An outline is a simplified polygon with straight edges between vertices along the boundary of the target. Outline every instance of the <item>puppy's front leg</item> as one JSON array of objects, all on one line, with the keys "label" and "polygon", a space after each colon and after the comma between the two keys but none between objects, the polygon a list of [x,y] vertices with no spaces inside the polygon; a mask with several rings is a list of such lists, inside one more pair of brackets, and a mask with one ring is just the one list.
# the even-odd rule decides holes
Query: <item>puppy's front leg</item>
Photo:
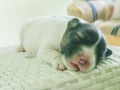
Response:
[{"label": "puppy's front leg", "polygon": [[37,54],[37,58],[44,61],[41,62],[52,64],[50,65],[54,66],[52,67],[58,70],[65,70],[66,68],[62,61],[61,56],[62,56],[59,51],[60,50],[57,50],[53,48],[51,48],[51,45],[46,43],[44,44],[43,44],[40,46]]}]

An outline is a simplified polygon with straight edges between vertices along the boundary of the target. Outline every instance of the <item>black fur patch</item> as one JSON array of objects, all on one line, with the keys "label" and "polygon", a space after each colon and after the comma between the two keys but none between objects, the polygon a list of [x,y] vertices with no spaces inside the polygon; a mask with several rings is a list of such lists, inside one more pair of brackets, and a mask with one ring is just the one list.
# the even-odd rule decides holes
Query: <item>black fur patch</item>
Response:
[{"label": "black fur patch", "polygon": [[96,29],[97,28],[89,24],[78,23],[76,26],[72,27],[69,28],[69,26],[72,26],[70,25],[69,24],[68,22],[68,28],[67,29],[64,35],[63,36],[61,43],[60,50],[61,48],[61,53],[65,55],[66,58],[70,58],[71,57],[80,50],[81,50],[81,46],[86,45],[84,46],[88,46],[88,47],[93,45],[97,42],[98,38],[98,33]]},{"label": "black fur patch", "polygon": [[96,47],[96,64],[98,64],[102,59],[111,55],[112,53],[112,51],[106,47],[107,45],[105,39],[102,37],[99,42],[97,46]]},{"label": "black fur patch", "polygon": [[96,64],[98,64],[102,59],[103,58],[105,57],[105,51],[107,50],[106,43],[103,37],[102,39],[101,37],[100,41],[96,47]]}]

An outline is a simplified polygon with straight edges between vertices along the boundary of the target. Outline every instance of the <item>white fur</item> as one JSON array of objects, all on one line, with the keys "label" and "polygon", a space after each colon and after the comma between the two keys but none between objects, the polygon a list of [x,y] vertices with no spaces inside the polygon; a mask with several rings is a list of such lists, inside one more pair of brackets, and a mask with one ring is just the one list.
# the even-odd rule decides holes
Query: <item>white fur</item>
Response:
[{"label": "white fur", "polygon": [[53,17],[55,16],[51,17],[47,16],[45,17],[41,17],[33,19],[31,19],[25,22],[25,23],[22,28],[20,32],[20,44],[19,48],[24,48],[30,55],[35,56],[39,59],[41,60],[45,60],[43,62],[47,63],[51,63],[53,66],[54,67],[56,68],[57,66],[58,65],[63,68],[63,64],[58,60],[61,60],[60,47],[60,42],[65,31],[66,30],[68,21],[72,19],[73,17],[68,16],[58,17]]}]

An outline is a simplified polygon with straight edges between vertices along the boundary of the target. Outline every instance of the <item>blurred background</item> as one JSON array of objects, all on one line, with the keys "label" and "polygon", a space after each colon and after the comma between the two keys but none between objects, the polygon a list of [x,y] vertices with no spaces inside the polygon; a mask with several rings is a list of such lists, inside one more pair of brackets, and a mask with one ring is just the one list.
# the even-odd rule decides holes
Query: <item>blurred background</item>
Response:
[{"label": "blurred background", "polygon": [[59,16],[63,15],[67,15],[66,11],[66,7],[67,7],[69,3],[71,3],[72,0],[0,0],[0,47],[3,47],[11,45],[18,44],[19,40],[19,32],[20,28],[25,20],[31,18],[42,16],[55,15]]}]

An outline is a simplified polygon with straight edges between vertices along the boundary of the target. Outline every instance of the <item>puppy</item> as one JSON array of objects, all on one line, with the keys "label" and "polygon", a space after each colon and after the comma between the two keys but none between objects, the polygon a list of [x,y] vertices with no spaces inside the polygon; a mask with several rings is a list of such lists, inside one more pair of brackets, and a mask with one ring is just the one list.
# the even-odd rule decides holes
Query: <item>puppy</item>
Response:
[{"label": "puppy", "polygon": [[107,46],[105,38],[99,29],[85,21],[79,18],[71,16],[63,16],[59,17],[55,16],[50,16],[52,17],[42,17],[34,19],[28,20],[23,26],[20,33],[20,42],[19,51],[22,52],[26,51],[27,52],[31,55],[37,57],[37,59],[42,60],[42,62],[51,64],[55,69],[62,70],[68,69],[69,70],[74,70],[83,72],[87,72],[92,70],[98,64],[99,64],[102,59],[112,54],[112,51],[107,48]]}]

